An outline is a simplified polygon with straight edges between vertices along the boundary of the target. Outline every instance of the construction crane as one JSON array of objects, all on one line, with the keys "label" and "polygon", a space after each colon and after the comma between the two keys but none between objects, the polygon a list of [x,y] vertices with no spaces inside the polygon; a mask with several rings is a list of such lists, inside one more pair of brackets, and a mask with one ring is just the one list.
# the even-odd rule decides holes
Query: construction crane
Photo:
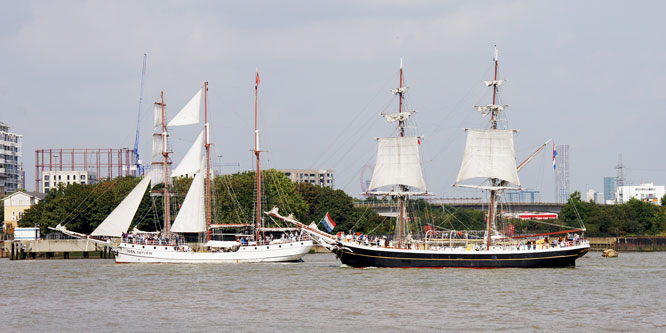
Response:
[{"label": "construction crane", "polygon": [[138,150],[140,129],[142,105],[143,101],[144,83],[146,72],[147,54],[144,53],[143,62],[141,83],[138,114],[136,131],[136,135],[133,152],[134,164],[133,168],[133,173],[135,177],[143,175],[144,171],[139,155]]}]

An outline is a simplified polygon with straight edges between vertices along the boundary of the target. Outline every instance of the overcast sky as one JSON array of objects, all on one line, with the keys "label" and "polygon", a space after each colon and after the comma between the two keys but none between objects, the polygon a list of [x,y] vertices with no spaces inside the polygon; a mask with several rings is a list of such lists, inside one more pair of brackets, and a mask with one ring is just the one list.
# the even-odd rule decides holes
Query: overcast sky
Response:
[{"label": "overcast sky", "polygon": [[[480,81],[491,79],[493,44],[500,49],[500,76],[508,82],[502,86],[501,102],[512,106],[506,110],[509,127],[521,130],[516,139],[517,158],[521,161],[547,139],[570,146],[571,189],[603,191],[603,176],[615,176],[618,154],[622,153],[628,183],[653,182],[666,185],[666,169],[663,152],[666,94],[666,46],[663,23],[666,2],[653,1],[221,1],[0,1],[0,121],[11,125],[11,131],[24,135],[24,165],[28,190],[34,188],[34,150],[46,148],[133,148],[137,118],[143,53],[149,54],[141,122],[140,155],[149,161],[152,105],[163,89],[171,117],[208,80],[212,138],[216,146],[216,163],[240,163],[240,167],[225,166],[227,172],[252,169],[254,71],[258,66],[261,78],[259,97],[261,141],[266,153],[263,168],[334,168],[336,187],[358,197],[365,164],[374,164],[376,137],[393,135],[395,125],[385,122],[378,113],[397,111],[397,100],[389,91],[397,86],[400,58],[404,58],[408,108],[417,110],[413,131],[426,137],[421,146],[428,190],[443,198],[481,196],[474,191],[452,188],[464,148],[464,127],[486,127],[487,121],[472,106],[491,103],[491,92]],[[550,147],[519,174],[524,187],[541,190],[544,202],[555,197]],[[171,132],[177,159],[196,136],[196,129],[178,129]]]}]

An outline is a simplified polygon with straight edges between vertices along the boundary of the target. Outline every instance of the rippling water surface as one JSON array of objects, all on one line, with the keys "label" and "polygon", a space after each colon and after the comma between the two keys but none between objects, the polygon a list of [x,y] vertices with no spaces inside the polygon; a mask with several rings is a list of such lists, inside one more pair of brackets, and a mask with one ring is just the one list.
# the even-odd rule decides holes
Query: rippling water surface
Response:
[{"label": "rippling water surface", "polygon": [[0,331],[130,331],[231,331],[434,331],[438,330],[481,331],[666,331],[666,253],[621,253],[619,258],[602,258],[599,252],[592,252],[577,261],[577,268],[555,269],[360,269],[341,267],[332,254],[308,254],[302,263],[278,264],[217,264],[203,265],[141,264],[116,265],[112,260],[67,260],[11,261],[0,258],[0,269],[3,285],[0,289]]}]

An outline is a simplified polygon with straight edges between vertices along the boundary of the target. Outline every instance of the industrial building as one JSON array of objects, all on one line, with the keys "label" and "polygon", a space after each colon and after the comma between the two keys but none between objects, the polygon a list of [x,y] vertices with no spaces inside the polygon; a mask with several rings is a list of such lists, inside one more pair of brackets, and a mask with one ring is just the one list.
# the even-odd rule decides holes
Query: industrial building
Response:
[{"label": "industrial building", "polygon": [[60,184],[66,185],[75,183],[84,184],[90,184],[100,179],[109,179],[126,176],[135,176],[136,168],[132,161],[132,150],[125,148],[116,149],[86,148],[67,149],[59,148],[57,149],[35,149],[35,189],[44,193]]},{"label": "industrial building", "polygon": [[9,125],[0,122],[0,194],[5,194],[12,193],[24,186],[23,183],[22,151],[22,145],[23,137],[22,135],[9,132]]},{"label": "industrial building", "polygon": [[282,169],[281,172],[285,173],[286,176],[289,177],[292,182],[301,183],[309,183],[324,187],[334,188],[334,173],[332,169]]},{"label": "industrial building", "polygon": [[660,204],[660,199],[666,194],[666,190],[665,186],[657,185],[652,184],[654,183],[646,183],[636,186],[631,186],[627,185],[623,186],[618,186],[616,190],[616,202],[620,204],[625,203],[631,199],[631,198],[635,198],[639,200],[649,202],[655,204]]}]

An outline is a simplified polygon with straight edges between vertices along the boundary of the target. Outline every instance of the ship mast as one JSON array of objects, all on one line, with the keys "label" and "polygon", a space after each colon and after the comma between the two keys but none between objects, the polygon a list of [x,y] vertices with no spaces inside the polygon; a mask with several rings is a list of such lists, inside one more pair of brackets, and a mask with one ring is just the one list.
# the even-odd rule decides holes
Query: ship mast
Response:
[{"label": "ship mast", "polygon": [[[399,205],[400,213],[399,211],[398,232],[398,248],[402,247],[403,232],[405,215],[405,205],[406,195],[401,195],[398,197],[399,201]],[[399,97],[399,108],[398,113],[402,113],[403,106],[403,102],[404,94],[406,90],[403,86],[403,67],[402,60],[401,58],[400,69],[400,76],[399,87],[396,91],[396,93]],[[405,121],[401,117],[398,123],[400,133],[400,137],[404,137],[404,125]],[[405,192],[409,189],[404,185],[399,185],[401,192]]]},{"label": "ship mast", "polygon": [[161,105],[162,123],[162,153],[163,159],[164,181],[164,209],[165,215],[164,219],[165,225],[165,233],[167,238],[170,238],[170,213],[169,192],[168,188],[169,184],[168,167],[168,155],[169,155],[167,147],[167,129],[165,121],[165,113],[164,94],[162,90],[161,95],[161,103],[155,103]]},{"label": "ship mast", "polygon": [[206,237],[207,241],[210,241],[210,235],[211,213],[211,197],[210,174],[210,149],[209,126],[207,116],[207,99],[208,83],[207,80],[204,84],[204,97],[205,123],[204,127],[205,135],[205,142],[204,146],[206,151]]},{"label": "ship mast", "polygon": [[258,244],[261,230],[261,183],[260,162],[259,135],[257,121],[257,116],[258,86],[260,82],[259,74],[258,73],[258,68],[255,73],[255,119],[254,123],[255,127],[254,134],[255,134],[254,149],[254,153],[256,157],[256,232],[255,230],[256,237],[255,239]]},{"label": "ship mast", "polygon": [[[494,73],[494,78],[490,85],[493,87],[493,95],[492,104],[490,108],[491,114],[491,128],[495,130],[497,129],[497,125],[499,114],[498,114],[501,108],[497,107],[496,98],[499,84],[501,84],[498,80],[498,51],[496,45],[493,59],[495,68]],[[496,209],[499,193],[499,191],[493,188],[490,191],[490,201],[488,215],[486,220],[487,224],[487,234],[486,249],[488,251],[492,241],[491,234],[491,229],[495,224],[495,219],[497,215]],[[495,178],[491,178],[490,181],[492,187],[500,186],[501,180]]]}]

